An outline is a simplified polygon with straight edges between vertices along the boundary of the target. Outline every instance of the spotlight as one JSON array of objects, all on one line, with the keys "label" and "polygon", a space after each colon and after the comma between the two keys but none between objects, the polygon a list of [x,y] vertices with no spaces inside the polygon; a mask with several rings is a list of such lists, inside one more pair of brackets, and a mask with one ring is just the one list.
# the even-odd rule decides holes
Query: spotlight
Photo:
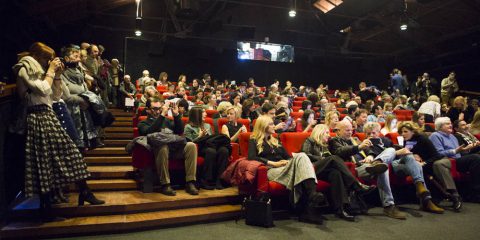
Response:
[{"label": "spotlight", "polygon": [[408,26],[406,23],[401,23],[400,28],[400,30],[404,31],[407,30]]},{"label": "spotlight", "polygon": [[291,3],[291,7],[289,13],[288,13],[290,17],[295,17],[296,15],[296,0],[292,0]]},{"label": "spotlight", "polygon": [[291,17],[295,17],[296,15],[296,11],[293,9],[289,11],[289,16]]},{"label": "spotlight", "polygon": [[142,33],[140,30],[135,30],[135,35],[139,37],[143,34]]}]

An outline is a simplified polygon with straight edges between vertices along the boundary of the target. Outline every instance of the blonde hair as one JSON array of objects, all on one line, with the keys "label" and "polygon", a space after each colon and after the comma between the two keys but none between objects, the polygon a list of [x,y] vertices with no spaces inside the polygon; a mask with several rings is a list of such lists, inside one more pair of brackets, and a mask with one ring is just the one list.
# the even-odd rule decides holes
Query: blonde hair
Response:
[{"label": "blonde hair", "polygon": [[333,109],[334,107],[336,110],[336,106],[335,103],[327,103],[325,107],[325,112],[327,113],[334,110]]},{"label": "blonde hair", "polygon": [[235,119],[236,121],[239,117],[240,119],[240,112],[239,112],[237,107],[229,106],[231,107],[229,107],[225,109],[225,113],[227,113],[227,115],[230,110],[234,110],[235,114]]},{"label": "blonde hair", "polygon": [[461,96],[457,96],[453,101],[454,108],[457,103],[461,103],[462,105],[462,110],[465,110],[467,107],[466,99],[465,98]]},{"label": "blonde hair", "polygon": [[440,98],[439,97],[435,95],[430,95],[432,96],[428,97],[427,101],[433,101],[439,103],[440,103]]},{"label": "blonde hair", "polygon": [[476,112],[475,113],[473,119],[471,123],[471,129],[480,129],[480,110]]},{"label": "blonde hair", "polygon": [[398,132],[401,133],[402,129],[405,128],[415,133],[417,133],[421,132],[421,130],[415,122],[409,121],[404,121],[399,124],[397,128],[398,128]]},{"label": "blonde hair", "polygon": [[271,117],[263,115],[256,119],[252,135],[251,134],[251,139],[253,139],[257,142],[256,144],[258,152],[260,154],[263,150],[263,143],[265,142],[271,146],[274,147],[278,147],[279,145],[278,141],[275,137],[271,136],[270,135],[266,141],[265,140],[265,134],[266,130],[270,123],[273,123],[273,119]]},{"label": "blonde hair", "polygon": [[315,143],[324,147],[328,147],[328,143],[324,143],[323,140],[324,138],[325,140],[325,136],[330,134],[329,127],[325,124],[319,124],[314,127],[312,132],[310,136],[314,141]]},{"label": "blonde hair", "polygon": [[224,112],[229,108],[233,106],[229,101],[223,101],[219,103],[217,107],[217,111],[220,113],[223,113]]},{"label": "blonde hair", "polygon": [[326,112],[325,121],[325,126],[326,124],[329,128],[332,123],[332,118],[335,114],[336,115],[338,120],[339,120],[339,116],[337,112],[335,111],[331,111],[327,113]]},{"label": "blonde hair", "polygon": [[390,114],[386,116],[384,128],[388,131],[386,132],[390,132],[392,131],[391,126],[391,122],[395,119],[397,119],[395,115],[394,114]]}]

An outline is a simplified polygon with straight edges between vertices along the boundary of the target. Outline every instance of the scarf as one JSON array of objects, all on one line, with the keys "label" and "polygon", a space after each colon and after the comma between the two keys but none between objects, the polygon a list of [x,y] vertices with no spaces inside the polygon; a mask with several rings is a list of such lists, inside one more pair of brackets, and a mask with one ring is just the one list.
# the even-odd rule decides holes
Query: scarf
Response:
[{"label": "scarf", "polygon": [[18,72],[24,66],[29,76],[42,76],[46,73],[45,72],[39,62],[32,57],[30,56],[25,56],[20,59],[18,63],[13,66],[13,69],[16,75]]}]

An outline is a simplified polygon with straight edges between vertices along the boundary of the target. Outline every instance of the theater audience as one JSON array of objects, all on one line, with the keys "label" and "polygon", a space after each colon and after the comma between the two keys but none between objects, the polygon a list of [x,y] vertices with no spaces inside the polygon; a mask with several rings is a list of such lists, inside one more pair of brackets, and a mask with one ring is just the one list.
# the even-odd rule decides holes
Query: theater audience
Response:
[{"label": "theater audience", "polygon": [[124,77],[124,81],[121,83],[120,84],[119,89],[122,100],[122,106],[124,107],[125,111],[129,111],[134,107],[132,106],[125,106],[125,104],[126,98],[133,99],[135,99],[136,91],[136,89],[133,83],[131,83],[131,79],[130,75],[125,75]]},{"label": "theater audience", "polygon": [[455,72],[450,72],[448,76],[441,81],[441,103],[444,104],[450,104],[450,100],[459,89],[459,87],[455,77],[457,77],[456,76]]},{"label": "theater audience", "polygon": [[324,201],[324,197],[322,193],[316,191],[316,183],[317,181],[315,173],[309,158],[305,153],[298,153],[292,158],[273,135],[275,132],[275,126],[271,117],[267,116],[260,116],[256,121],[253,132],[249,141],[248,155],[248,159],[262,162],[269,167],[267,174],[269,180],[274,181],[283,185],[293,193],[291,203],[294,207],[302,209],[299,218],[300,221],[315,223],[322,223],[322,219],[315,211],[316,206]]},{"label": "theater audience", "polygon": [[467,106],[467,99],[461,96],[457,96],[453,101],[453,103],[452,107],[448,109],[447,116],[452,120],[450,121],[463,120],[467,122],[467,124],[471,122],[473,118],[474,112],[473,108],[471,106]]},{"label": "theater audience", "polygon": [[320,124],[315,126],[309,138],[306,139],[302,146],[302,152],[306,153],[313,164],[317,178],[328,182],[333,185],[329,189],[330,204],[338,217],[349,221],[354,221],[355,217],[348,212],[350,200],[349,195],[349,191],[355,191],[360,194],[365,194],[376,188],[374,187],[370,187],[359,182],[346,166],[340,157],[331,154],[328,148],[328,141],[330,137],[330,131],[328,125]]},{"label": "theater audience", "polygon": [[385,116],[384,118],[383,108],[379,105],[374,105],[372,108],[371,113],[367,118],[367,122],[385,122]]},{"label": "theater audience", "polygon": [[[199,150],[199,155],[204,157],[205,161],[203,167],[200,181],[200,185],[202,188],[207,190],[220,189],[224,189],[220,176],[226,168],[228,163],[228,158],[231,152],[224,146],[220,146],[216,148],[208,146],[203,147],[205,148]],[[199,141],[203,137],[212,135],[212,130],[210,124],[205,123],[206,113],[204,109],[200,107],[193,107],[189,113],[189,122],[185,127],[184,134],[187,139],[193,142]]]},{"label": "theater audience", "polygon": [[480,111],[477,111],[474,115],[473,119],[471,123],[470,129],[470,133],[476,135],[480,134]]},{"label": "theater audience", "polygon": [[464,145],[459,145],[457,138],[453,134],[453,127],[449,117],[440,117],[435,120],[435,125],[436,131],[429,137],[438,152],[443,156],[455,159],[458,172],[469,172],[471,177],[470,186],[470,201],[480,203],[480,154],[469,154],[468,152],[476,146],[474,144]]},{"label": "theater audience", "polygon": [[355,127],[354,128],[355,133],[362,133],[364,132],[363,127],[364,125],[367,121],[368,113],[366,110],[362,109],[358,110],[360,111],[355,112],[354,119],[353,123],[351,124]]},{"label": "theater audience", "polygon": [[455,133],[454,134],[458,141],[459,145],[463,145],[467,146],[469,145],[473,145],[473,147],[469,150],[464,153],[469,154],[476,154],[480,153],[480,142],[474,135],[469,132],[469,125],[463,120],[457,120],[453,122],[453,127],[455,131]]},{"label": "theater audience", "polygon": [[312,131],[316,124],[317,124],[317,120],[313,119],[315,118],[315,112],[312,110],[308,109],[304,111],[302,116],[300,120],[300,124],[297,124],[296,128],[296,132],[308,132]]},{"label": "theater audience", "polygon": [[431,125],[425,124],[425,117],[423,113],[419,113],[418,111],[415,111],[412,116],[412,120],[414,124],[415,124],[419,131],[428,136],[436,130],[430,126]]},{"label": "theater audience", "polygon": [[380,131],[382,135],[385,135],[389,133],[396,133],[397,131],[397,121],[398,121],[395,115],[391,114],[388,114],[386,118],[384,127],[383,127]]},{"label": "theater audience", "polygon": [[433,175],[436,180],[440,182],[441,186],[446,190],[446,198],[449,198],[452,202],[452,207],[455,211],[459,211],[462,206],[462,202],[454,181],[450,171],[451,163],[448,158],[439,154],[429,138],[420,132],[418,126],[413,122],[408,121],[400,123],[398,130],[404,140],[402,146],[410,150],[417,162],[422,165],[425,173],[429,175]]},{"label": "theater audience", "polygon": [[237,122],[238,118],[239,120],[238,111],[232,106],[226,109],[227,117],[228,122],[222,126],[221,133],[224,134],[230,138],[231,142],[238,142],[238,138],[241,132],[242,133],[247,132],[247,128],[243,125],[242,124]]},{"label": "theater audience", "polygon": [[435,119],[441,116],[441,109],[440,100],[437,95],[432,95],[430,96],[429,96],[426,102],[422,103],[417,112],[423,114],[425,118],[425,122],[429,123],[433,123]]},{"label": "theater audience", "polygon": [[[192,195],[198,195],[198,190],[195,185],[196,178],[197,158],[197,149],[195,144],[191,142],[187,142],[184,146],[173,148],[167,144],[163,145],[157,149],[152,149],[155,157],[155,165],[161,185],[160,193],[169,196],[175,196],[176,192],[171,186],[168,159],[184,159],[185,165],[185,179],[186,183],[185,188],[186,192]],[[152,133],[161,132],[178,135],[182,135],[184,131],[183,124],[178,106],[174,105],[171,109],[173,114],[173,121],[167,116],[171,103],[162,104],[159,98],[154,97],[148,99],[147,103],[146,103],[148,118],[138,124],[138,128],[140,136],[145,136]]]},{"label": "theater audience", "polygon": [[335,112],[330,112],[326,115],[325,120],[325,125],[327,125],[329,127],[330,131],[335,132],[336,130],[336,124],[338,123],[339,119],[339,117],[337,113]]}]

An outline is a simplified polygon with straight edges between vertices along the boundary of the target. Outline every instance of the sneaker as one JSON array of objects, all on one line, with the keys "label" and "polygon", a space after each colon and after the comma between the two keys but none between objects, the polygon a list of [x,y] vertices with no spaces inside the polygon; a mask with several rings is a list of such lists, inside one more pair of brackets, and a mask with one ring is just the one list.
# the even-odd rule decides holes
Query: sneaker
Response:
[{"label": "sneaker", "polygon": [[171,184],[166,184],[161,188],[160,193],[161,193],[168,196],[176,196],[176,192],[174,191],[170,185]]},{"label": "sneaker", "polygon": [[199,193],[198,189],[196,187],[193,182],[188,182],[185,187],[185,191],[191,195],[198,195]]},{"label": "sneaker", "polygon": [[387,171],[388,169],[388,165],[384,163],[377,161],[375,161],[370,164],[370,165],[365,168],[365,172],[366,171],[371,175],[378,175],[383,173]]},{"label": "sneaker", "polygon": [[406,214],[398,209],[395,205],[389,205],[391,206],[384,207],[384,212],[386,215],[387,216],[395,219],[406,220]]}]

